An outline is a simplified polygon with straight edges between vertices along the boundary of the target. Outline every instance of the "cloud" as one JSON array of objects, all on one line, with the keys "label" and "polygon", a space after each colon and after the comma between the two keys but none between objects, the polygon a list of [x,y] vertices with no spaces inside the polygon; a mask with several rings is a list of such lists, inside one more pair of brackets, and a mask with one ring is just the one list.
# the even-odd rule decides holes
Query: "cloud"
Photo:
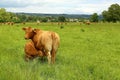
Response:
[{"label": "cloud", "polygon": [[103,10],[106,10],[111,4],[118,3],[119,5],[120,1],[120,0],[98,0],[100,1],[96,0],[1,0],[0,3],[0,7],[6,8],[8,10],[6,11],[17,12],[25,12],[40,13],[60,13],[75,14],[90,14],[95,13],[95,12],[100,14]]},{"label": "cloud", "polygon": [[13,8],[18,7],[24,7],[28,5],[29,4],[24,2],[24,4],[21,3],[23,2],[16,0],[10,0],[12,1],[5,0],[1,0],[0,3],[0,7],[6,8],[11,7],[15,7]]},{"label": "cloud", "polygon": [[1,0],[0,3],[0,7],[7,8],[20,8],[27,7],[32,5],[33,6],[40,5],[38,6],[45,4],[45,2],[44,1],[32,0]]}]

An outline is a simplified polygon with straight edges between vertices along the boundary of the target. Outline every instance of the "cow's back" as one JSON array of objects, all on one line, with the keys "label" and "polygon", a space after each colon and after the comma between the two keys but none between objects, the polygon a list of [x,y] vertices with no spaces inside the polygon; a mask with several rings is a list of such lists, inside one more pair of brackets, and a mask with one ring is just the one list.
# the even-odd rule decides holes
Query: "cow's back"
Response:
[{"label": "cow's back", "polygon": [[43,46],[45,50],[50,51],[52,50],[52,41],[51,32],[49,31],[45,31],[41,34],[40,41],[41,45]]},{"label": "cow's back", "polygon": [[41,32],[37,34],[39,35],[38,39],[39,37],[38,41],[37,45],[36,45],[38,49],[42,50],[42,48],[43,48],[48,51],[51,51],[53,49],[57,50],[58,46],[59,48],[60,39],[58,34],[54,32],[48,31],[43,31],[41,34]]}]

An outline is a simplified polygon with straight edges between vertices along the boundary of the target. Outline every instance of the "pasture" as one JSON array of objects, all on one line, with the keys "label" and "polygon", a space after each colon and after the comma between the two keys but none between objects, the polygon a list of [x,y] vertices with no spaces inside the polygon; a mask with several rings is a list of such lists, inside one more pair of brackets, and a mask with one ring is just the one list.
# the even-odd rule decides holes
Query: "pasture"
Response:
[{"label": "pasture", "polygon": [[[26,23],[25,25],[21,24],[15,24],[12,26],[5,25],[7,24],[0,25],[0,80],[120,80],[120,23],[94,23],[90,25],[81,24],[77,23],[69,23],[60,28],[58,24],[54,23],[53,24],[49,23],[42,23],[38,25],[35,23]],[[57,53],[55,65],[48,65],[47,61],[47,57],[43,63],[39,58],[37,58],[32,61],[26,62],[24,59],[24,46],[27,41],[24,38],[24,32],[21,27],[28,27],[26,26],[30,26],[34,28],[38,28],[40,29],[53,31],[57,32],[60,36],[61,39],[60,46]]]}]

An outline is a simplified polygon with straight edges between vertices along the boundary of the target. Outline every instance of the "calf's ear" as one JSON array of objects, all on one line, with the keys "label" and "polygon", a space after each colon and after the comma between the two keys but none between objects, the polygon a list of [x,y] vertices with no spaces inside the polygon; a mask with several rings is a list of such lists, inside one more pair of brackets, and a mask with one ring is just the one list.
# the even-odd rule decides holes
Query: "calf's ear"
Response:
[{"label": "calf's ear", "polygon": [[26,28],[22,28],[22,30],[26,30]]},{"label": "calf's ear", "polygon": [[28,27],[28,29],[32,29],[32,27]]}]

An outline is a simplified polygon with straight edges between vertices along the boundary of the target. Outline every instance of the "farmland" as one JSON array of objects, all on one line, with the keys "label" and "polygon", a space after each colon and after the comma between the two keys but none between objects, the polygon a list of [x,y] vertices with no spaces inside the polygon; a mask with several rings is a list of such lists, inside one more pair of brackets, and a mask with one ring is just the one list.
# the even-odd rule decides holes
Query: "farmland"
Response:
[{"label": "farmland", "polygon": [[[26,23],[25,25],[21,24],[14,24],[13,26],[5,24],[0,25],[0,80],[120,80],[120,23],[92,23],[91,25],[87,25],[78,23],[68,23],[63,25],[61,29],[57,23],[41,23],[38,25],[35,23]],[[26,62],[24,59],[24,46],[27,41],[24,38],[24,31],[22,31],[22,27],[27,27],[30,26],[34,28],[38,28],[44,30],[48,30],[57,32],[60,36],[61,40],[60,46],[57,53],[56,59],[56,63],[53,65],[48,65],[46,57],[44,62],[43,62],[38,58],[37,58],[32,61]]]}]

